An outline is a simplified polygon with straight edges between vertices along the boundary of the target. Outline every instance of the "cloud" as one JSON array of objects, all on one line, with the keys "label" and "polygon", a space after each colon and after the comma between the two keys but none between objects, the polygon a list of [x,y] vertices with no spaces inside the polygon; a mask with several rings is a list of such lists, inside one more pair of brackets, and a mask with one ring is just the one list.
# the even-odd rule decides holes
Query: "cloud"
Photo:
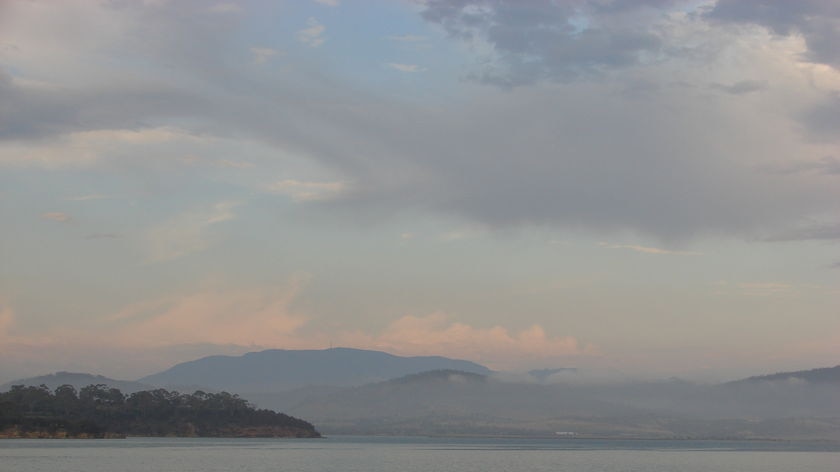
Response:
[{"label": "cloud", "polygon": [[361,339],[353,340],[351,335],[346,335],[344,341],[360,347],[369,347],[407,355],[443,355],[474,360],[487,363],[500,368],[525,363],[529,360],[539,360],[596,355],[598,350],[592,346],[584,345],[571,336],[557,337],[549,336],[541,326],[535,325],[517,332],[513,332],[502,326],[479,328],[462,323],[450,321],[448,316],[442,313],[434,313],[424,316],[404,316],[390,323],[384,330],[374,335],[357,335]]},{"label": "cloud", "polygon": [[297,202],[316,201],[326,200],[337,197],[346,190],[346,185],[342,182],[321,182],[301,181],[290,179],[286,179],[266,187],[266,190],[272,193],[287,195]]},{"label": "cloud", "polygon": [[840,159],[832,156],[825,156],[816,160],[794,162],[782,165],[769,166],[765,166],[761,169],[772,173],[789,174],[813,172],[819,174],[831,176],[836,175],[840,175]]},{"label": "cloud", "polygon": [[836,131],[840,126],[840,93],[836,89],[825,93],[820,102],[815,104],[803,114],[802,121],[815,136],[827,141],[837,143],[838,141],[838,135]]},{"label": "cloud", "polygon": [[133,347],[207,343],[225,345],[282,346],[297,336],[297,331],[308,322],[305,317],[292,313],[289,306],[302,287],[303,280],[293,280],[285,286],[232,290],[210,290],[133,304],[102,320],[109,337],[114,341]]},{"label": "cloud", "polygon": [[789,295],[795,293],[795,287],[792,285],[784,283],[772,282],[754,282],[750,283],[743,283],[739,285],[739,288],[744,295],[756,297],[769,297],[783,295]]},{"label": "cloud", "polygon": [[[0,129],[0,141],[10,140],[3,148],[23,139],[34,140],[63,135],[71,139],[89,140],[104,136],[109,133],[122,133],[130,140],[126,134],[147,126],[141,116],[153,116],[159,119],[163,117],[182,116],[188,110],[194,111],[202,106],[191,91],[177,88],[174,83],[125,77],[113,77],[113,71],[102,71],[100,78],[92,77],[88,84],[64,83],[60,82],[44,83],[10,77],[0,68],[0,114],[4,118]],[[44,60],[52,61],[53,55],[61,57],[63,52],[60,48]],[[26,147],[11,150],[26,157]],[[3,151],[0,155],[0,162],[9,160]],[[154,128],[153,132],[166,132],[166,127]],[[102,77],[112,76],[112,80],[99,83]]]},{"label": "cloud", "polygon": [[819,223],[813,223],[784,231],[764,239],[768,241],[782,242],[785,241],[825,241],[840,240],[840,223],[836,222],[823,222]]},{"label": "cloud", "polygon": [[323,349],[330,345],[381,350],[400,355],[440,355],[477,361],[499,369],[528,366],[535,362],[560,361],[601,356],[598,349],[569,336],[551,336],[537,324],[515,332],[502,326],[478,327],[451,320],[446,314],[435,313],[424,316],[403,316],[393,320],[380,330],[367,331],[340,328],[326,329],[312,318],[294,311],[291,306],[308,283],[308,277],[298,276],[278,285],[231,289],[213,286],[185,293],[133,303],[111,314],[89,321],[87,325],[56,323],[52,332],[36,339],[12,333],[16,313],[0,302],[0,353],[4,353],[4,368],[22,370],[21,375],[34,375],[33,369],[52,371],[70,368],[114,375],[118,378],[145,373],[210,354],[237,354],[271,348],[296,349]]},{"label": "cloud", "polygon": [[208,210],[186,213],[175,217],[146,231],[143,240],[149,262],[165,262],[191,254],[205,251],[213,245],[213,240],[209,232],[211,227],[220,223],[230,220],[235,217],[234,208],[240,205],[240,202],[224,201],[216,204]]},{"label": "cloud", "polygon": [[304,349],[323,348],[329,343],[350,347],[381,350],[404,355],[442,355],[485,362],[497,367],[526,365],[529,361],[599,355],[598,350],[569,336],[550,337],[541,326],[535,325],[516,332],[500,326],[481,328],[451,321],[446,314],[436,313],[425,316],[404,316],[394,320],[379,332],[348,330],[329,331],[316,328],[310,318],[291,312],[289,307],[304,285],[301,280],[295,280],[286,288],[210,291],[138,304],[128,307],[104,321],[112,332],[110,336],[130,346],[199,343],[230,344]]},{"label": "cloud", "polygon": [[[278,190],[301,200],[327,193],[330,205],[352,214],[402,215],[407,212],[441,215],[492,229],[531,226],[611,234],[628,230],[668,241],[711,235],[734,235],[751,238],[795,226],[815,215],[836,214],[840,190],[824,177],[832,166],[786,175],[757,171],[769,163],[811,162],[837,150],[808,140],[795,123],[812,105],[825,102],[825,90],[813,87],[813,69],[805,69],[790,55],[803,47],[793,36],[775,39],[706,19],[668,1],[618,2],[532,2],[518,11],[521,2],[488,1],[429,2],[422,9],[427,20],[444,28],[454,38],[476,46],[464,53],[479,62],[490,56],[491,77],[522,86],[503,93],[467,83],[462,100],[421,106],[411,100],[393,101],[373,88],[355,87],[326,77],[328,69],[301,63],[280,75],[266,69],[230,67],[225,51],[251,55],[238,41],[241,25],[229,15],[211,15],[187,2],[172,2],[155,10],[85,3],[84,15],[60,15],[74,20],[75,29],[95,34],[92,44],[112,44],[112,50],[88,47],[87,39],[49,28],[55,18],[22,1],[4,21],[0,35],[12,35],[27,52],[9,63],[16,73],[0,72],[0,163],[55,169],[73,165],[98,165],[113,155],[113,143],[130,148],[132,162],[145,162],[159,154],[144,152],[146,144],[121,139],[118,133],[181,129],[184,135],[172,140],[185,148],[224,137],[297,156],[349,186],[339,191],[290,180]],[[732,93],[749,93],[766,76],[774,86],[761,89],[761,100],[733,100],[709,90],[713,83]],[[108,67],[118,56],[122,60],[140,60],[148,67],[140,77]],[[628,35],[654,39],[650,46],[621,40]],[[644,84],[644,95],[626,93],[636,84]],[[830,121],[822,121],[826,136],[835,136]],[[150,24],[156,28],[152,39],[140,33]],[[40,75],[29,72],[40,63],[49,64]],[[835,70],[827,71],[825,84],[837,79]]]},{"label": "cloud", "polygon": [[662,40],[653,27],[659,16],[650,12],[671,2],[658,0],[608,3],[593,1],[559,2],[540,1],[523,3],[511,0],[470,0],[455,2],[447,0],[430,0],[424,3],[423,18],[432,23],[440,25],[450,36],[490,51],[491,62],[475,73],[477,80],[503,85],[523,85],[543,80],[564,81],[608,69],[626,67],[642,62],[645,56],[655,57],[663,51]]},{"label": "cloud", "polygon": [[315,2],[316,3],[327,6],[332,7],[338,7],[342,1],[338,0],[314,0]]},{"label": "cloud", "polygon": [[733,95],[742,95],[762,90],[767,87],[767,81],[747,80],[745,81],[740,81],[729,85],[721,84],[712,84],[711,88]]},{"label": "cloud", "polygon": [[324,37],[324,35],[326,28],[319,21],[312,17],[307,20],[307,28],[298,31],[297,36],[298,41],[313,48],[321,46],[328,39]]},{"label": "cloud", "polygon": [[669,255],[687,255],[694,256],[703,254],[697,252],[681,251],[670,250],[653,247],[649,247],[636,245],[616,245],[605,243],[600,243],[601,247],[609,249],[625,249],[648,254]]},{"label": "cloud", "polygon": [[388,36],[387,39],[392,41],[403,42],[409,42],[411,43],[427,41],[428,37],[420,35],[397,35],[393,36]]},{"label": "cloud", "polygon": [[[493,228],[536,225],[549,225],[566,229],[582,228],[602,233],[630,229],[670,240],[714,233],[747,235],[799,220],[807,215],[836,208],[838,188],[808,180],[773,178],[756,171],[755,163],[790,159],[791,151],[802,148],[799,132],[769,115],[755,117],[732,102],[707,105],[701,91],[666,88],[642,99],[617,96],[610,84],[588,83],[518,89],[484,103],[470,103],[443,113],[409,110],[413,126],[407,130],[387,122],[406,122],[405,114],[382,106],[381,120],[360,114],[344,119],[348,130],[333,135],[364,150],[354,154],[320,142],[314,146],[325,161],[347,171],[355,186],[335,203],[361,207],[376,201],[380,210],[414,208],[452,214]],[[767,129],[779,130],[768,137]],[[339,154],[351,160],[338,160]]]},{"label": "cloud", "polygon": [[85,239],[89,240],[108,239],[119,239],[123,237],[119,234],[113,233],[93,233],[85,236]]},{"label": "cloud", "polygon": [[756,24],[764,27],[776,34],[784,36],[798,34],[804,38],[808,49],[804,59],[840,67],[840,50],[836,47],[840,42],[840,29],[837,25],[840,21],[840,4],[830,0],[802,0],[798,1],[758,0],[747,1],[739,0],[718,0],[705,16],[712,20],[731,23]]},{"label": "cloud", "polygon": [[253,163],[246,161],[236,161],[227,159],[223,159],[216,162],[217,166],[224,168],[247,169],[255,167]]},{"label": "cloud", "polygon": [[840,357],[840,325],[834,324],[831,329],[825,330],[810,339],[800,340],[789,340],[777,349],[782,352],[786,359],[794,358],[807,359],[811,364],[805,363],[801,365],[835,365],[837,357]]},{"label": "cloud", "polygon": [[412,73],[424,71],[425,69],[420,67],[419,65],[413,64],[389,63],[387,63],[386,66],[392,69],[402,72]]},{"label": "cloud", "polygon": [[58,134],[47,139],[34,142],[20,142],[16,140],[4,141],[0,140],[0,166],[33,167],[54,170],[76,167],[87,167],[95,165],[105,159],[123,156],[130,150],[141,150],[163,144],[174,144],[193,145],[201,142],[202,138],[180,129],[165,127],[156,127],[141,129],[99,129]]},{"label": "cloud", "polygon": [[72,218],[65,213],[61,212],[48,212],[41,215],[43,218],[59,222],[69,222]]},{"label": "cloud", "polygon": [[253,55],[255,64],[264,64],[268,62],[271,58],[279,53],[277,50],[269,48],[261,48],[255,47],[250,49]]},{"label": "cloud", "polygon": [[15,321],[15,314],[11,307],[0,297],[0,340],[4,341],[11,337],[11,331]]},{"label": "cloud", "polygon": [[442,241],[448,242],[464,240],[473,239],[486,235],[487,229],[477,225],[472,226],[466,226],[451,230],[443,233],[438,236],[438,239]]},{"label": "cloud", "polygon": [[[380,217],[448,219],[456,227],[475,225],[502,232],[517,227],[546,228],[560,240],[582,231],[619,241],[628,234],[655,237],[642,248],[655,249],[689,238],[782,234],[784,239],[837,240],[836,222],[808,226],[818,215],[838,215],[840,192],[835,177],[836,146],[840,101],[826,90],[837,89],[838,72],[830,66],[801,63],[802,58],[816,60],[814,44],[792,27],[789,35],[772,36],[752,21],[715,21],[666,2],[575,2],[531,2],[518,19],[513,2],[433,2],[426,7],[432,27],[439,24],[455,40],[440,44],[445,62],[429,62],[440,75],[422,101],[408,87],[393,101],[394,91],[335,75],[339,64],[290,57],[288,69],[237,67],[253,59],[251,43],[245,19],[260,15],[224,15],[206,11],[214,2],[169,2],[148,9],[139,2],[57,2],[46,9],[43,2],[4,2],[0,23],[0,119],[0,160],[4,165],[53,169],[102,165],[102,176],[112,176],[110,165],[117,156],[133,165],[199,153],[163,152],[176,142],[188,148],[198,141],[229,138],[241,146],[226,156],[260,163],[254,171],[217,174],[316,175],[279,185],[278,192],[301,200],[325,198],[316,208],[335,206],[351,217],[373,213]],[[149,258],[164,260],[211,247],[223,229],[212,208],[200,208],[160,223],[185,230],[163,230],[144,240]],[[273,170],[248,151],[259,145],[273,156],[298,155],[308,168],[298,174],[278,162]],[[471,78],[521,86],[506,91],[459,82],[455,101],[450,94],[463,61],[475,64]],[[191,193],[203,176],[187,171],[177,182]],[[770,162],[784,168],[806,162],[797,172],[760,172]],[[823,130],[823,142],[800,131],[804,122]],[[778,21],[823,22],[810,12],[801,18],[780,16]],[[153,141],[156,132],[181,129],[179,137]],[[777,8],[812,8],[813,2],[790,2]],[[171,177],[165,167],[150,182]],[[759,90],[744,78],[771,84]],[[307,173],[309,168],[323,169],[328,177]],[[345,187],[322,184],[350,181]],[[748,94],[734,98],[719,92]]]},{"label": "cloud", "polygon": [[110,315],[85,320],[57,319],[39,336],[29,335],[16,326],[16,312],[0,296],[0,356],[3,360],[2,382],[24,377],[62,370],[93,372],[120,379],[131,379],[167,368],[174,364],[209,355],[237,355],[261,349],[261,346],[282,347],[288,342],[297,343],[297,331],[307,320],[291,312],[289,305],[306,281],[306,277],[296,277],[278,285],[236,289],[209,287],[185,293],[133,303]]},{"label": "cloud", "polygon": [[216,13],[238,13],[242,12],[242,8],[238,5],[234,3],[221,3],[214,5],[209,8],[210,11]]},{"label": "cloud", "polygon": [[834,223],[826,223],[806,226],[786,231],[765,239],[769,241],[781,242],[788,241],[821,240],[840,240],[840,224]]},{"label": "cloud", "polygon": [[87,195],[73,196],[65,197],[64,200],[69,201],[83,201],[98,200],[114,198],[108,195],[98,194],[89,194]]}]

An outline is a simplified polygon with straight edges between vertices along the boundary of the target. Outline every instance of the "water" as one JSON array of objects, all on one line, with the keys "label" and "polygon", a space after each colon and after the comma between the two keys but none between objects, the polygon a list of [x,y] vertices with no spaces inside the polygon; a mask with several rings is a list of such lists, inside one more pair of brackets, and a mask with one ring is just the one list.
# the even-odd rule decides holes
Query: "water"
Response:
[{"label": "water", "polygon": [[119,440],[0,440],[0,472],[226,472],[230,471],[245,472],[490,472],[500,471],[571,472],[788,472],[793,471],[840,472],[840,445],[827,443],[738,441],[667,441],[556,439],[446,439],[412,438],[333,437],[319,440],[142,438]]}]

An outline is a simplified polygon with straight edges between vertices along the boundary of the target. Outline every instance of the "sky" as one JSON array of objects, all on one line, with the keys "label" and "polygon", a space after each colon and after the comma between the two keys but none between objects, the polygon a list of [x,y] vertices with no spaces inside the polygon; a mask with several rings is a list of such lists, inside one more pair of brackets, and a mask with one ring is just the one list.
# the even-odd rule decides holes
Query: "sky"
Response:
[{"label": "sky", "polygon": [[2,0],[0,10],[0,382],[67,369],[131,380],[198,357],[269,349],[364,348],[404,355],[439,355],[467,359],[501,370],[571,367],[639,376],[719,379],[840,364],[840,11],[834,0],[554,0],[299,0],[293,1],[101,0]]}]

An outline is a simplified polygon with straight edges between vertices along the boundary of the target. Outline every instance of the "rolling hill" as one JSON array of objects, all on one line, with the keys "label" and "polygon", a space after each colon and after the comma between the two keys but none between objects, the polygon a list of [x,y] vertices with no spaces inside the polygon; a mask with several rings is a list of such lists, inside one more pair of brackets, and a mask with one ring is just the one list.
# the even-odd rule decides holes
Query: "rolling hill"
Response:
[{"label": "rolling hill", "polygon": [[9,382],[0,386],[0,391],[8,391],[13,385],[34,386],[46,385],[51,390],[63,385],[71,385],[78,390],[85,386],[92,385],[103,384],[110,388],[116,388],[126,394],[141,391],[155,389],[151,385],[130,381],[117,380],[102,376],[85,373],[57,372],[52,374],[22,379]]},{"label": "rolling hill", "polygon": [[286,391],[309,386],[356,386],[432,370],[449,369],[481,374],[491,374],[490,369],[473,362],[436,356],[426,357],[403,357],[377,351],[342,348],[320,350],[270,350],[248,353],[241,356],[212,356],[176,365],[165,371],[142,378],[139,382],[165,387],[177,388],[185,386],[218,389],[246,393],[261,393]]},{"label": "rolling hill", "polygon": [[733,385],[753,383],[776,382],[805,382],[813,384],[835,384],[840,385],[840,365],[833,367],[787,372],[783,372],[767,375],[755,376],[727,383]]}]

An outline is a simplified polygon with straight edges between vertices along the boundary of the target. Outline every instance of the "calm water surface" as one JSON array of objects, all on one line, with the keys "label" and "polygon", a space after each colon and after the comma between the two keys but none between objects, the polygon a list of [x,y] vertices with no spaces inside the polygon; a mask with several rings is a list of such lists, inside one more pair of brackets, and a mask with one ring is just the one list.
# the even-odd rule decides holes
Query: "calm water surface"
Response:
[{"label": "calm water surface", "polygon": [[354,472],[499,472],[503,471],[600,472],[718,471],[723,472],[840,472],[840,448],[837,444],[788,442],[634,441],[567,439],[457,439],[332,437],[318,440],[137,438],[121,440],[0,440],[0,471],[5,472],[198,472],[229,471],[252,472],[327,472],[331,471]]}]

